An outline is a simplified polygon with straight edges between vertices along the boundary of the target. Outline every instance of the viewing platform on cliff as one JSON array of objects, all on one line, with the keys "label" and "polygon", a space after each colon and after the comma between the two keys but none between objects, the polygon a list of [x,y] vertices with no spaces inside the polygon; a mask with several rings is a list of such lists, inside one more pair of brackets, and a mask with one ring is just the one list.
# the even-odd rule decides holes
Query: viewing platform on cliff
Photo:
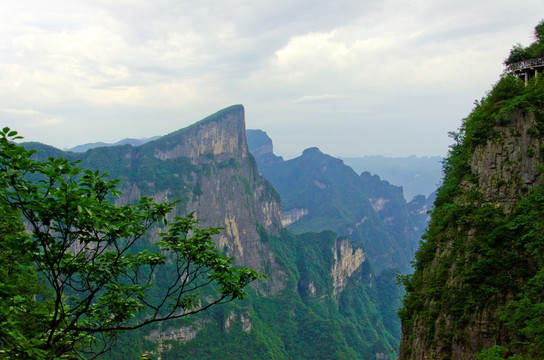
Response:
[{"label": "viewing platform on cliff", "polygon": [[510,64],[507,67],[507,71],[512,72],[520,78],[524,78],[526,86],[529,80],[529,79],[538,75],[539,71],[544,71],[544,58],[533,58],[535,59],[530,59]]}]

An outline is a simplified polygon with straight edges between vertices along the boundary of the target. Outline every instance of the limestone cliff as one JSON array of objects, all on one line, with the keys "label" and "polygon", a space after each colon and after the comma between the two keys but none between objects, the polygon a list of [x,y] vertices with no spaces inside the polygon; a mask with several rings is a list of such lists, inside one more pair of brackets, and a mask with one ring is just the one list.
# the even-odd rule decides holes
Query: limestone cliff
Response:
[{"label": "limestone cliff", "polygon": [[252,157],[248,152],[245,134],[244,108],[239,105],[227,108],[187,128],[165,136],[158,140],[143,146],[142,151],[146,151],[145,147],[152,148],[154,157],[164,161],[171,159],[187,159],[200,171],[191,171],[190,176],[192,190],[185,211],[192,211],[208,225],[226,227],[218,241],[219,246],[235,257],[239,264],[262,270],[271,255],[259,239],[258,225],[269,233],[276,233],[281,227],[281,208],[278,196],[275,191],[259,174]]},{"label": "limestone cliff", "polygon": [[116,178],[122,178],[121,189],[123,196],[115,201],[118,205],[132,202],[142,196],[149,196],[160,202],[181,199],[173,215],[183,215],[194,211],[197,218],[202,219],[203,226],[224,227],[216,241],[219,248],[234,258],[237,264],[250,267],[262,272],[266,267],[270,270],[268,279],[260,284],[268,289],[260,289],[271,294],[283,288],[283,274],[277,265],[272,251],[261,240],[260,229],[271,234],[276,234],[281,228],[281,208],[279,196],[269,183],[259,174],[254,159],[248,151],[246,140],[244,109],[242,105],[234,105],[218,112],[190,126],[136,147],[128,145],[96,148],[78,155],[85,167],[98,168]]},{"label": "limestone cliff", "polygon": [[[544,354],[527,329],[542,320],[542,315],[531,311],[531,306],[541,306],[541,296],[533,296],[533,287],[540,283],[537,276],[543,265],[541,252],[532,250],[542,239],[541,193],[543,189],[542,177],[543,153],[542,118],[541,113],[544,91],[541,78],[525,87],[521,81],[510,75],[501,79],[464,122],[446,161],[444,182],[438,192],[429,227],[416,257],[415,271],[413,275],[404,279],[408,292],[404,300],[404,308],[400,313],[403,329],[400,360],[447,359],[472,360],[479,356],[498,356],[489,358],[502,359],[514,354],[523,355],[525,359],[539,359]],[[528,325],[527,319],[535,317],[532,325]]]},{"label": "limestone cliff", "polygon": [[334,256],[334,263],[331,271],[331,275],[333,279],[333,284],[334,288],[333,295],[336,296],[342,292],[346,286],[348,280],[352,275],[362,264],[365,260],[365,254],[361,248],[353,249],[351,242],[348,238],[342,238],[337,240],[333,249],[332,249]]},{"label": "limestone cliff", "polygon": [[495,126],[493,133],[493,139],[488,139],[485,144],[477,145],[469,162],[473,174],[478,181],[464,181],[461,186],[469,188],[475,186],[482,196],[482,201],[491,202],[500,206],[507,212],[511,212],[519,200],[528,189],[542,184],[542,180],[539,176],[538,166],[542,165],[542,158],[539,151],[542,142],[540,137],[534,135],[538,133],[536,118],[534,112],[527,112],[515,111],[505,118],[501,126]]}]

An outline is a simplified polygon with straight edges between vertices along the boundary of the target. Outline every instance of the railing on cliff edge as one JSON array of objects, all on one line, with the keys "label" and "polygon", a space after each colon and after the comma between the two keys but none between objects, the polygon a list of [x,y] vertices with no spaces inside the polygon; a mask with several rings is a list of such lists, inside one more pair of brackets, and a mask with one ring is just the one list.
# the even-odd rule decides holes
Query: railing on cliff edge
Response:
[{"label": "railing on cliff edge", "polygon": [[534,59],[524,60],[519,62],[513,63],[507,66],[507,70],[510,71],[514,72],[523,70],[527,69],[531,69],[536,67],[540,67],[544,66],[544,58],[536,58]]},{"label": "railing on cliff edge", "polygon": [[544,71],[544,58],[535,58],[531,59],[525,60],[519,62],[513,63],[507,66],[506,71],[514,74],[520,78],[524,78],[525,82],[525,86],[527,86],[530,78],[532,78],[538,75],[539,71]]}]

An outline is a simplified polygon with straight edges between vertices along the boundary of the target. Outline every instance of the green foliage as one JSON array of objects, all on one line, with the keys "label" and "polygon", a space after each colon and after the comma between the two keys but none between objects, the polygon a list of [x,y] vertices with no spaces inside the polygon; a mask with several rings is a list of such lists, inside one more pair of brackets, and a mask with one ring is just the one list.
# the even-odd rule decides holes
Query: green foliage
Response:
[{"label": "green foliage", "polygon": [[[10,251],[22,251],[21,264],[32,261],[48,289],[39,296],[38,303],[50,305],[49,311],[40,324],[42,333],[38,338],[30,331],[17,331],[28,324],[18,325],[17,321],[27,316],[28,322],[35,318],[36,303],[24,297],[23,288],[1,287],[6,292],[16,315],[7,319],[15,324],[10,335],[18,348],[34,352],[31,357],[50,358],[89,351],[97,353],[107,349],[120,331],[135,329],[164,320],[180,318],[203,311],[214,305],[244,298],[246,294],[243,288],[256,279],[263,276],[250,269],[233,267],[230,258],[225,257],[215,248],[212,237],[220,232],[217,228],[201,229],[191,213],[188,217],[174,217],[168,216],[177,202],[157,204],[148,198],[141,198],[135,205],[115,206],[108,199],[119,195],[118,180],[108,180],[106,175],[77,167],[77,163],[61,158],[50,158],[45,162],[30,158],[34,153],[12,142],[18,135],[6,127],[0,133],[0,206],[5,211],[18,210],[28,224],[31,234],[19,249],[13,242],[2,241],[3,256],[11,256]],[[138,250],[148,230],[159,227],[161,239],[153,249]],[[17,273],[30,279],[35,275],[24,267]],[[27,296],[33,297],[39,291],[31,289]],[[159,287],[154,282],[156,278],[163,283]],[[10,346],[4,345],[3,351],[11,351]]]},{"label": "green foliage", "polygon": [[505,59],[504,62],[505,65],[509,65],[514,63],[519,62],[533,58],[532,57],[532,53],[531,55],[527,48],[523,47],[519,42],[518,44],[514,45],[510,51],[509,57]]},{"label": "green foliage", "polygon": [[[416,255],[416,271],[412,276],[403,278],[408,293],[404,300],[404,308],[399,314],[405,325],[413,323],[415,314],[426,321],[429,340],[436,334],[434,326],[439,313],[448,317],[454,333],[463,328],[474,313],[486,308],[500,308],[499,319],[508,330],[508,338],[500,345],[507,346],[509,355],[522,354],[528,359],[539,359],[544,357],[544,265],[544,246],[541,241],[544,236],[544,217],[541,210],[544,205],[544,187],[540,186],[531,191],[520,203],[512,214],[505,216],[501,210],[487,204],[465,207],[459,206],[451,219],[449,226],[436,229],[436,220],[432,221],[424,243]],[[516,294],[515,299],[503,305],[505,294]],[[454,235],[448,235],[450,227],[465,229]],[[470,229],[473,236],[469,239],[462,233]],[[496,350],[485,352],[485,356],[497,354]],[[452,286],[452,280],[463,285]],[[452,279],[451,268],[457,269]],[[482,359],[495,359],[492,357],[482,357]]]},{"label": "green foliage", "polygon": [[535,40],[529,47],[524,47],[519,43],[514,46],[511,50],[508,58],[504,62],[505,65],[509,65],[518,62],[531,59],[543,57],[544,55],[544,20],[542,20],[535,26],[534,31]]},{"label": "green foliage", "polygon": [[42,293],[42,289],[39,285],[30,257],[28,253],[30,244],[27,237],[23,234],[24,229],[19,212],[9,207],[0,207],[0,358],[33,359],[43,357],[44,353],[39,347],[42,341],[43,332],[46,327],[45,319],[49,316],[47,304],[37,302],[34,296]]},{"label": "green foliage", "polygon": [[[333,287],[329,273],[333,262],[333,250],[337,235],[330,231],[297,235],[282,230],[278,237],[263,233],[267,245],[273,248],[282,269],[285,273],[283,287],[278,293],[272,296],[257,296],[258,289],[250,288],[248,297],[242,302],[237,301],[201,314],[196,322],[203,325],[196,338],[186,343],[175,340],[164,341],[163,347],[172,347],[160,355],[162,359],[330,359],[367,359],[375,357],[376,352],[386,354],[391,359],[395,358],[392,351],[397,342],[384,328],[379,310],[375,304],[379,295],[375,290],[377,284],[368,285],[364,280],[371,278],[371,269],[364,267],[354,274],[337,300],[332,298]],[[113,358],[124,358],[128,357],[119,348],[114,350]],[[179,329],[188,324],[173,320],[172,328]],[[244,331],[242,316],[250,322],[251,328]],[[391,291],[392,300],[400,299]],[[315,288],[315,293],[309,290],[311,283]]]},{"label": "green foliage", "polygon": [[544,41],[544,20],[542,20],[535,26],[534,31],[534,35],[537,40],[541,42]]},{"label": "green foliage", "polygon": [[476,355],[476,360],[503,360],[505,355],[507,351],[504,347],[500,346],[493,346],[493,347],[482,351]]},{"label": "green foliage", "polygon": [[515,237],[515,243],[523,253],[523,257],[525,273],[523,277],[524,281],[514,300],[509,302],[500,315],[501,319],[506,325],[511,335],[510,348],[512,352],[525,355],[530,359],[539,359],[544,357],[544,245],[541,241],[544,237],[544,216],[541,211],[544,204],[544,187],[539,187],[520,203],[514,215],[508,223],[507,228]]},{"label": "green foliage", "polygon": [[461,193],[459,184],[465,181],[476,181],[470,170],[469,159],[475,148],[489,141],[495,141],[496,134],[494,127],[507,125],[516,114],[530,111],[534,113],[537,119],[537,127],[544,127],[544,83],[535,79],[529,82],[528,86],[524,85],[523,81],[512,75],[506,75],[497,82],[487,96],[480,101],[476,101],[474,108],[468,117],[464,119],[459,131],[449,133],[455,143],[450,148],[449,155],[444,160],[443,164],[444,178],[442,184],[437,193],[437,198],[435,204],[435,211],[442,214],[435,217],[440,225],[433,227],[432,231],[444,226],[445,220],[450,218],[448,214],[456,214],[453,199],[461,195],[468,201],[476,201],[478,196],[474,191]]}]

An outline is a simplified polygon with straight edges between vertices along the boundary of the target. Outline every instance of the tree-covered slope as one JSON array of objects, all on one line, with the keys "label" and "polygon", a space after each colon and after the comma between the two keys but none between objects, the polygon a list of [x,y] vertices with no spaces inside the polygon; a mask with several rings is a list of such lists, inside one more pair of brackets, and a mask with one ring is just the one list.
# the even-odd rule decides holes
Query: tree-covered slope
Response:
[{"label": "tree-covered slope", "polygon": [[544,78],[540,75],[527,84],[513,75],[504,75],[494,86],[487,96],[477,103],[471,114],[464,120],[459,132],[452,134],[456,141],[444,163],[445,178],[438,192],[429,227],[416,257],[414,275],[405,278],[407,291],[401,316],[403,330],[400,359],[544,359],[544,215],[544,188],[542,178],[542,167],[544,163]]},{"label": "tree-covered slope", "polygon": [[[38,150],[37,156],[62,156],[74,160],[79,159],[82,167],[100,170],[120,179],[123,196],[111,200],[120,205],[133,202],[142,196],[151,196],[158,202],[181,199],[174,212],[182,216],[193,210],[204,225],[225,228],[215,239],[218,248],[233,257],[237,264],[251,267],[267,275],[267,279],[253,284],[245,300],[213,309],[198,316],[153,325],[119,336],[117,346],[103,358],[116,359],[136,358],[146,352],[151,358],[172,359],[349,359],[392,358],[401,333],[391,317],[398,305],[393,301],[381,302],[382,298],[399,299],[400,295],[392,281],[393,275],[375,276],[367,256],[360,247],[330,231],[294,235],[281,228],[281,202],[276,191],[259,173],[254,159],[247,150],[243,106],[237,105],[223,110],[189,127],[136,147],[129,145],[93,148],[83,153],[64,152],[41,144],[26,144]],[[153,247],[154,236],[138,244],[139,248]],[[159,282],[167,280],[170,274],[157,274]]]},{"label": "tree-covered slope", "polygon": [[335,296],[335,283],[329,272],[338,259],[333,250],[342,246],[342,241],[333,232],[313,233],[295,235],[282,231],[279,237],[269,237],[265,240],[274,248],[287,275],[286,287],[275,296],[269,297],[261,296],[253,292],[244,302],[226,306],[202,317],[200,321],[204,324],[196,338],[184,344],[176,340],[165,341],[165,346],[172,346],[172,351],[164,358],[173,359],[370,359],[379,354],[385,358],[394,358],[393,350],[398,340],[385,330],[377,300],[381,295],[377,287],[387,291],[388,283],[373,279],[368,263],[364,262],[346,279],[341,292]]},{"label": "tree-covered slope", "polygon": [[300,157],[286,161],[272,153],[271,140],[256,129],[247,133],[250,140],[250,150],[254,155],[259,166],[259,170],[273,185],[281,196],[283,211],[283,224],[291,231],[298,233],[309,231],[332,230],[342,235],[349,235],[355,244],[363,246],[375,269],[379,271],[389,267],[399,268],[403,272],[410,272],[410,262],[418,243],[422,225],[420,220],[413,221],[410,211],[417,213],[418,202],[412,204],[412,210],[408,207],[403,197],[402,188],[392,185],[365,171],[359,176],[341,160],[322,153],[318,148],[306,149]]}]

